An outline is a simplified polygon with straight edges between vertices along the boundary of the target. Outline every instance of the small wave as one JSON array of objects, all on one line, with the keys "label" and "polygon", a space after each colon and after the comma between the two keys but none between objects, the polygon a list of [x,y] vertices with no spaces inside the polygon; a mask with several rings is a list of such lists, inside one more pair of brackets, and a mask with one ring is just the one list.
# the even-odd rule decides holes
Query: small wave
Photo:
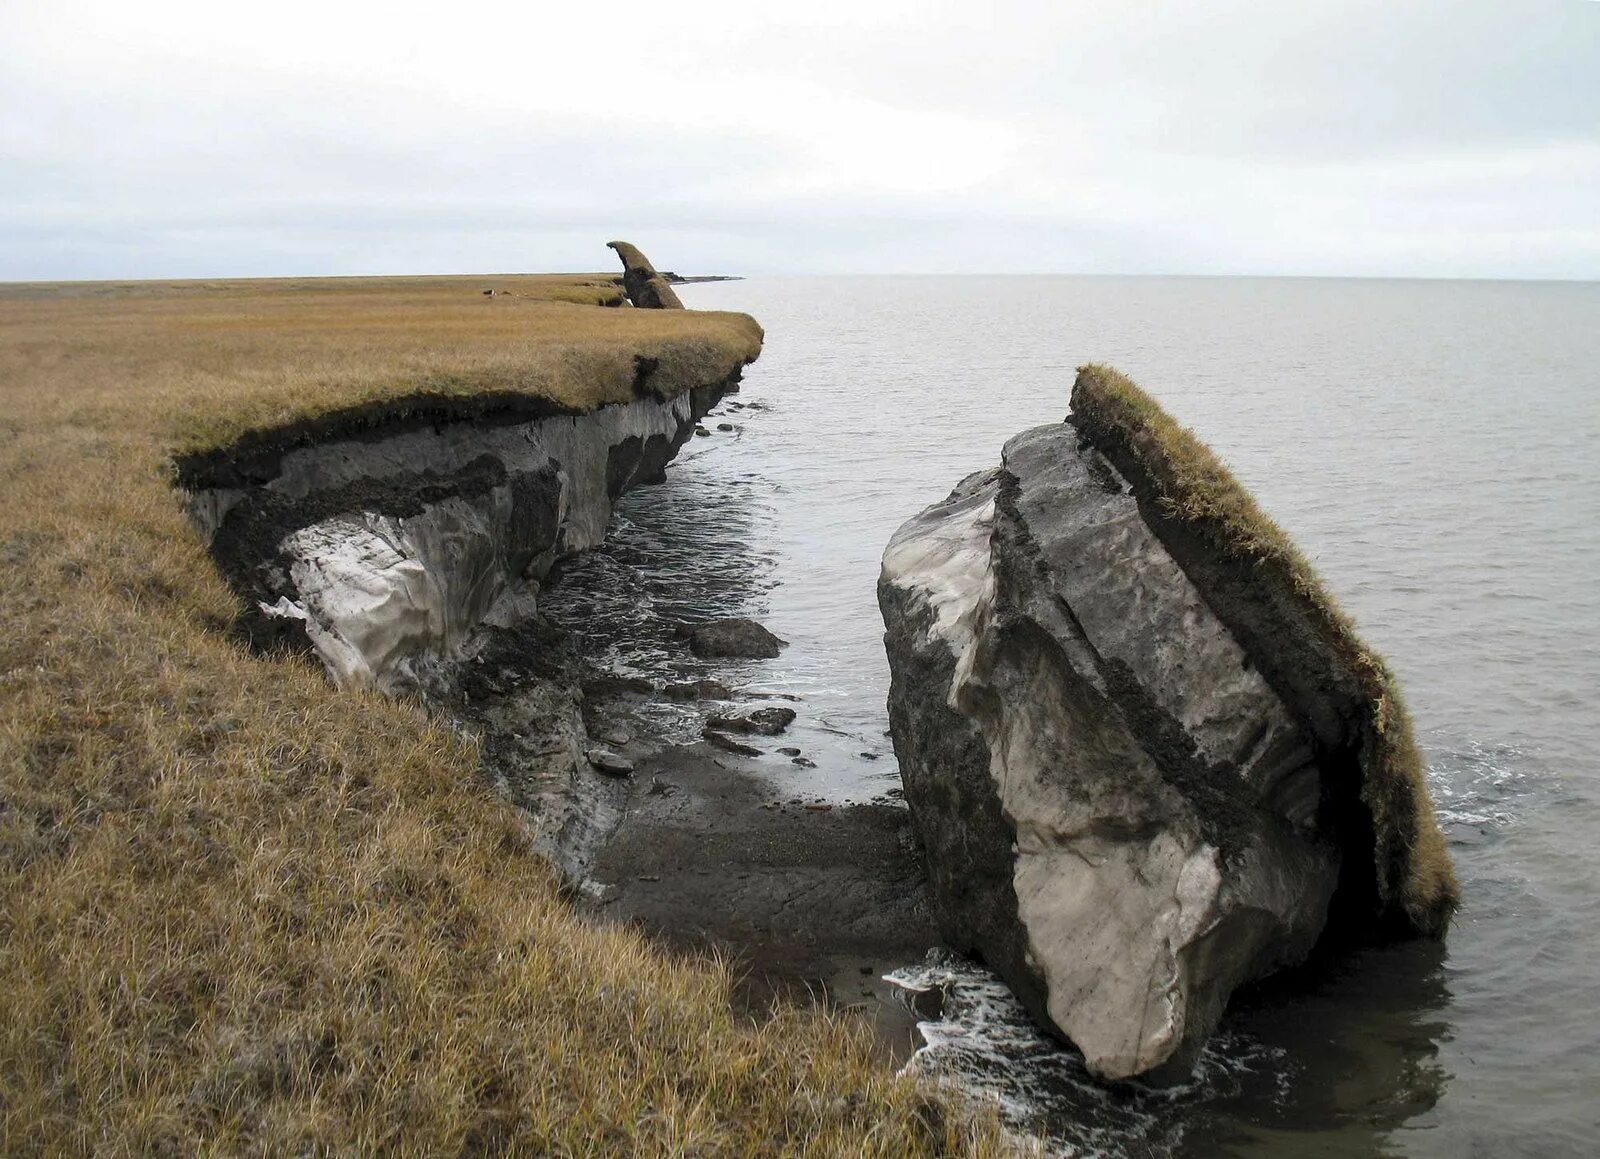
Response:
[{"label": "small wave", "polygon": [[1524,800],[1533,789],[1532,754],[1515,746],[1471,740],[1430,747],[1428,774],[1429,787],[1439,821],[1451,838],[1498,835],[1515,826],[1520,819]]},{"label": "small wave", "polygon": [[1205,1047],[1189,1082],[1170,1087],[1106,1086],[1090,1076],[1081,1054],[1042,1034],[1006,985],[982,966],[937,950],[924,963],[893,971],[884,978],[907,992],[914,1010],[939,996],[940,1013],[917,1024],[925,1044],[906,1065],[909,1071],[953,1085],[970,1096],[996,1105],[1004,1122],[1014,1130],[1042,1138],[1050,1155],[1115,1157],[1175,1151],[1183,1141],[1190,1108],[1240,1096],[1248,1089],[1280,1105],[1288,1099],[1294,1067],[1285,1050],[1264,1044],[1242,1032],[1223,1029]]}]

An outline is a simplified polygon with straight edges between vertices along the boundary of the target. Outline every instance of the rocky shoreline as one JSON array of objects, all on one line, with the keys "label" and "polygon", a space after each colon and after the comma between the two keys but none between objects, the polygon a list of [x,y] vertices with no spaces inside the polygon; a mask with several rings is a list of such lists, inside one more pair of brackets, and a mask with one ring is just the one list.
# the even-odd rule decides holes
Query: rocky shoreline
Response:
[{"label": "rocky shoreline", "polygon": [[[853,804],[791,794],[776,770],[809,760],[782,734],[804,702],[773,701],[772,694],[737,687],[734,674],[711,659],[696,680],[677,681],[620,675],[596,665],[565,631],[542,619],[515,630],[501,630],[446,709],[480,738],[484,769],[506,796],[534,818],[540,851],[559,866],[575,901],[605,920],[637,925],[668,946],[691,952],[714,952],[737,964],[741,1006],[751,1016],[764,1017],[775,1000],[857,1007],[870,1018],[887,1058],[902,1062],[920,1045],[906,993],[883,976],[922,957],[938,941],[909,812],[894,799]],[[663,735],[657,716],[668,705],[704,738],[685,744]],[[577,704],[578,725],[563,715],[568,704]]]},{"label": "rocky shoreline", "polygon": [[[677,683],[616,675],[598,666],[540,610],[541,594],[560,562],[601,542],[614,501],[631,488],[659,481],[668,462],[740,382],[738,374],[662,401],[641,388],[633,402],[576,415],[521,402],[498,410],[478,405],[392,420],[369,413],[265,437],[178,465],[192,520],[207,537],[219,566],[253,611],[240,624],[255,648],[307,651],[343,686],[416,696],[478,740],[482,772],[528,818],[532,847],[559,869],[575,901],[607,920],[639,924],[670,946],[715,951],[740,963],[742,1003],[759,1016],[777,999],[866,1006],[889,1058],[904,1060],[915,1047],[914,1018],[883,975],[920,957],[937,941],[907,810],[895,801],[855,804],[786,797],[762,770],[775,762],[812,763],[782,737],[797,708],[726,684],[739,657],[776,655],[783,643],[755,622],[735,618],[684,626],[681,645],[707,675]],[[698,743],[671,743],[642,709],[667,702],[697,721]]]},{"label": "rocky shoreline", "polygon": [[[998,468],[976,474],[897,532],[886,553],[879,591],[893,682],[888,709],[909,807],[883,797],[866,804],[789,797],[768,768],[813,763],[781,738],[800,710],[738,683],[737,660],[777,657],[786,643],[750,619],[701,615],[677,624],[670,648],[699,667],[693,680],[611,671],[541,608],[557,564],[601,544],[622,494],[653,482],[739,383],[740,372],[661,398],[641,365],[633,400],[573,413],[536,404],[330,421],[179,464],[192,518],[252,613],[241,622],[256,647],[301,649],[317,657],[338,685],[416,696],[478,741],[483,775],[527,817],[532,848],[558,868],[575,902],[680,948],[731,957],[744,979],[740,1000],[755,1014],[780,997],[865,1007],[890,1057],[905,1059],[916,1046],[909,1001],[884,977],[944,943],[993,967],[1039,1024],[1074,1044],[1100,1080],[1182,1081],[1236,989],[1334,944],[1442,932],[1455,899],[1449,865],[1428,852],[1432,821],[1401,707],[1383,670],[1308,582],[1264,580],[1177,519],[1157,466],[1129,457],[1124,432],[1081,374],[1070,420],[1012,438]],[[635,306],[679,309],[664,278],[633,248],[618,242]],[[692,724],[692,742],[659,728],[666,703]],[[1223,500],[1255,510],[1219,466],[1211,483]]]}]

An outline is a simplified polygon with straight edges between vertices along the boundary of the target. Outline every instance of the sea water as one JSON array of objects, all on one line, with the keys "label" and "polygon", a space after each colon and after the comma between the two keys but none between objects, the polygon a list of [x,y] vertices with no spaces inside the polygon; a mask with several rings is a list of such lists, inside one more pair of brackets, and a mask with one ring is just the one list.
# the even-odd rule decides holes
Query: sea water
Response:
[{"label": "sea water", "polygon": [[998,1100],[1005,1114],[1064,1154],[1567,1155],[1600,1148],[1600,564],[1600,284],[1372,280],[971,277],[758,279],[682,287],[689,307],[748,311],[766,327],[766,349],[737,394],[686,447],[664,483],[624,499],[609,546],[577,563],[561,597],[571,623],[589,622],[614,667],[670,677],[683,652],[673,627],[707,615],[754,615],[791,644],[778,659],[745,665],[743,683],[803,698],[786,742],[803,748],[814,769],[772,757],[770,776],[782,792],[847,801],[886,797],[899,784],[884,711],[888,680],[875,588],[881,551],[895,528],[970,472],[993,464],[1010,434],[1064,417],[1075,366],[1105,361],[1129,374],[1213,448],[1307,553],[1370,642],[1388,656],[1408,695],[1465,899],[1445,948],[1417,943],[1356,954],[1316,978],[1240,996],[1188,1084],[1173,1091],[1108,1091],[1088,1079],[1077,1056],[1040,1036],[991,974],[963,962],[908,963],[901,980],[948,995],[913,1065]]}]

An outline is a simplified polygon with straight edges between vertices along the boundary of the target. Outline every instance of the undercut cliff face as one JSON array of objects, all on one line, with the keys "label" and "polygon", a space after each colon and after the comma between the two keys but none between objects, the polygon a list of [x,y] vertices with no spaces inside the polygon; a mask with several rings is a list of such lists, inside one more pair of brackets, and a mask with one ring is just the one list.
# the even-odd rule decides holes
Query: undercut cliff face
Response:
[{"label": "undercut cliff face", "polygon": [[442,403],[429,418],[381,422],[341,435],[337,416],[324,423],[325,432],[279,449],[268,444],[243,455],[214,455],[185,469],[193,516],[207,533],[227,575],[258,611],[253,630],[261,637],[302,634],[339,685],[396,691],[437,687],[473,651],[481,625],[506,626],[533,613],[538,587],[557,559],[601,543],[615,499],[632,486],[656,481],[701,417],[737,382],[736,376],[664,400],[644,393],[630,402],[571,414],[532,402],[452,416]]},{"label": "undercut cliff face", "polygon": [[210,540],[213,556],[249,607],[241,625],[257,647],[308,649],[340,687],[418,694],[482,736],[486,772],[534,821],[534,845],[576,883],[619,818],[624,791],[589,768],[581,689],[583,671],[562,635],[538,616],[539,589],[558,560],[601,543],[616,499],[632,487],[662,481],[664,468],[725,393],[737,389],[742,369],[718,358],[705,383],[664,396],[637,383],[632,400],[577,410],[535,397],[424,398],[331,416],[183,460],[177,467],[193,521]]},{"label": "undercut cliff face", "polygon": [[684,309],[683,305],[668,279],[658,271],[638,248],[625,241],[614,241],[606,244],[617,253],[624,266],[623,282],[625,294],[634,307],[657,309]]},{"label": "undercut cliff face", "polygon": [[[1109,402],[1093,367],[1080,376],[1069,421],[1024,432],[1006,444],[1000,468],[973,476],[896,532],[885,554],[879,592],[893,681],[888,711],[944,937],[993,966],[1040,1022],[1078,1045],[1093,1072],[1108,1080],[1185,1075],[1236,986],[1306,958],[1318,942],[1443,933],[1455,892],[1408,732],[1376,736],[1379,711],[1397,731],[1405,720],[1396,694],[1376,698],[1346,639],[1312,629],[1330,622],[1321,590],[1290,582],[1206,522],[1247,498],[1217,465],[1203,505],[1193,476],[1165,481],[1125,448],[1155,428],[1149,414],[1139,426],[1111,406],[1136,388],[1118,376]],[[1193,450],[1161,427],[1164,443],[1144,437],[1145,453],[1178,464]],[[1251,527],[1282,536],[1249,504]]]}]

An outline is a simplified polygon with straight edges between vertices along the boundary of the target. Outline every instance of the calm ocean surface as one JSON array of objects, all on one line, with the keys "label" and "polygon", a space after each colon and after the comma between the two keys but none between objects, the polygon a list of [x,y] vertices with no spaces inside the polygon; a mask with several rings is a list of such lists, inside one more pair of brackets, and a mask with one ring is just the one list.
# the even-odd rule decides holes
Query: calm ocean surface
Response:
[{"label": "calm ocean surface", "polygon": [[1075,1059],[1036,1037],[979,969],[911,970],[915,980],[945,983],[953,995],[920,1063],[997,1095],[1017,1121],[1046,1130],[1063,1153],[1486,1156],[1600,1153],[1600,629],[1600,285],[1329,280],[973,277],[953,278],[764,279],[683,287],[689,306],[749,311],[766,327],[767,344],[734,408],[712,417],[737,428],[692,441],[664,485],[630,496],[619,515],[616,543],[579,565],[568,602],[636,623],[609,646],[619,667],[671,668],[667,629],[682,613],[755,614],[792,644],[780,660],[749,665],[749,684],[804,697],[792,736],[818,767],[770,758],[777,791],[862,801],[898,783],[884,709],[888,677],[874,592],[880,553],[897,524],[997,457],[1011,433],[1064,417],[1075,365],[1093,359],[1124,369],[1213,447],[1311,557],[1407,688],[1466,899],[1445,951],[1411,945],[1355,957],[1305,990],[1249,995],[1235,1006],[1191,1087],[1160,1095],[1111,1095],[1085,1082]]}]

